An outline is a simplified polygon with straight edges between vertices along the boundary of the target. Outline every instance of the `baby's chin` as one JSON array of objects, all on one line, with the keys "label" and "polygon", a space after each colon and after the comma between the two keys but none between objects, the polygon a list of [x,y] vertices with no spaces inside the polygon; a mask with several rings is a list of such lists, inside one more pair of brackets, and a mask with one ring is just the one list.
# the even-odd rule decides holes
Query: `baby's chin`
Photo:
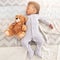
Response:
[{"label": "baby's chin", "polygon": [[31,15],[33,13],[26,13],[27,15]]},{"label": "baby's chin", "polygon": [[27,15],[35,14],[37,13],[34,13],[26,12]]},{"label": "baby's chin", "polygon": [[26,12],[27,15],[31,15],[31,13],[30,12]]},{"label": "baby's chin", "polygon": [[30,13],[25,13],[28,15],[30,15]]}]

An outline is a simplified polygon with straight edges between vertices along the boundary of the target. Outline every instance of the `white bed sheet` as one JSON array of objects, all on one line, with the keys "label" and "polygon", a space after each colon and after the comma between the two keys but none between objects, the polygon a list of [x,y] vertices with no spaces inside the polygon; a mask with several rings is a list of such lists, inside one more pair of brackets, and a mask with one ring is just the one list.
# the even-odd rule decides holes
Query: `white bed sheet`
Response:
[{"label": "white bed sheet", "polygon": [[[20,41],[19,41],[15,38],[11,38],[5,37],[4,33],[3,33],[10,23],[14,21],[14,18],[16,14],[24,14],[25,16],[26,3],[30,0],[0,0],[0,38],[1,36],[0,41],[0,48],[1,46],[0,51],[0,60],[29,60],[27,56],[27,52],[24,48],[20,47],[17,46],[20,46]],[[38,0],[38,4],[39,2],[41,7],[40,14],[43,18],[46,17],[45,19],[49,20],[53,25],[54,27],[53,31],[52,29],[51,31],[48,27],[41,23],[40,26],[41,29],[44,36],[46,40],[43,45],[42,49],[42,53],[41,51],[43,58],[41,60],[53,60],[51,59],[55,60],[59,60],[60,55],[59,52],[60,47],[59,49],[60,41],[60,0]],[[34,60],[39,60],[41,59],[39,57],[35,56],[31,59]],[[33,0],[36,1],[37,3],[37,0]]]}]

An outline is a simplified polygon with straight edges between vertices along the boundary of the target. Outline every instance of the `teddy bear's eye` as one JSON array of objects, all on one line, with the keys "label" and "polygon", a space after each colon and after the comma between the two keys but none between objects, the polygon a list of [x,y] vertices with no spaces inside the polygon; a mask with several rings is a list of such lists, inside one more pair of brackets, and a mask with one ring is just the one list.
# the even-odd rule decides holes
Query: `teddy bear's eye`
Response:
[{"label": "teddy bear's eye", "polygon": [[17,17],[16,19],[18,19]]}]

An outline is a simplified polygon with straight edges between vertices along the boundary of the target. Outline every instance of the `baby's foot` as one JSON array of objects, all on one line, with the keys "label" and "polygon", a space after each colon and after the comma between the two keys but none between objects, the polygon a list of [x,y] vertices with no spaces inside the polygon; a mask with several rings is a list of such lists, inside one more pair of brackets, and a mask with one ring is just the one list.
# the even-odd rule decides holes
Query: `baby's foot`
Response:
[{"label": "baby's foot", "polygon": [[41,51],[36,50],[34,53],[35,53],[35,55],[40,57],[41,59],[42,57],[42,56],[40,52]]},{"label": "baby's foot", "polygon": [[34,53],[33,49],[32,51],[28,51],[27,54],[30,60],[31,60],[32,56],[33,58]]}]

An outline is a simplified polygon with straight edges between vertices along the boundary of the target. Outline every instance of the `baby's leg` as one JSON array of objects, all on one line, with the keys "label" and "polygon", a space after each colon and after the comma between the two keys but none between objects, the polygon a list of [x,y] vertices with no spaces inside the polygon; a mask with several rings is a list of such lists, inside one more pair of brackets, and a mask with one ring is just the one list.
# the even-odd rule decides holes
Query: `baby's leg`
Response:
[{"label": "baby's leg", "polygon": [[40,57],[42,57],[41,52],[42,42],[43,38],[44,37],[40,36],[40,34],[36,36],[35,35],[34,41],[36,42],[37,46],[36,51],[35,49],[35,54],[39,56]]},{"label": "baby's leg", "polygon": [[34,52],[31,47],[29,43],[31,40],[31,36],[25,36],[21,41],[21,45],[26,48],[27,48],[29,58],[32,58],[34,54]]}]

